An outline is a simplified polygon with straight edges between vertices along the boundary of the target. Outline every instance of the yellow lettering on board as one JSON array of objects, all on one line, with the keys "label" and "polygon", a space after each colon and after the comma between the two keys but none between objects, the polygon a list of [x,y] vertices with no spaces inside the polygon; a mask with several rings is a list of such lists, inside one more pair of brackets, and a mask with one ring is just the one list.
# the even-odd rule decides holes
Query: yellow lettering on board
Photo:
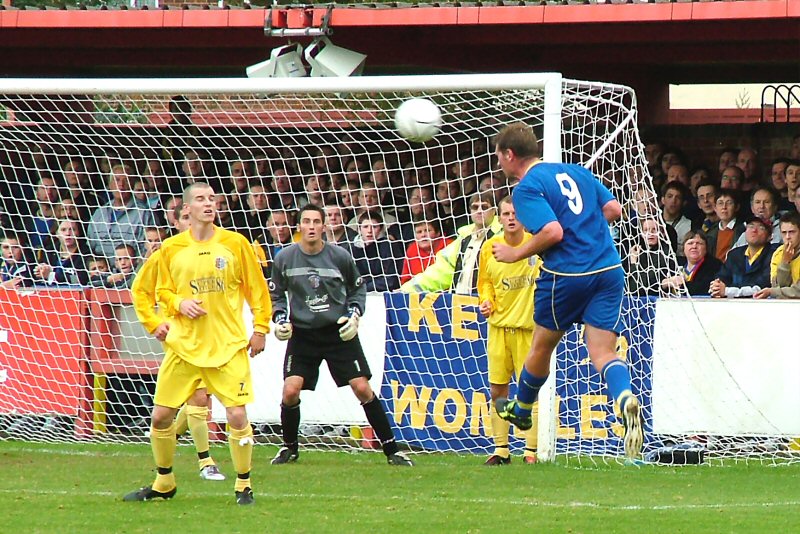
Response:
[{"label": "yellow lettering on board", "polygon": [[586,394],[580,396],[580,432],[582,437],[588,439],[604,439],[608,437],[607,429],[604,427],[599,428],[591,424],[595,421],[605,422],[606,418],[606,414],[605,410],[591,410],[596,406],[604,406],[608,400],[607,396],[603,395],[594,395]]},{"label": "yellow lettering on board", "polygon": [[556,435],[558,439],[565,439],[570,440],[575,439],[576,435],[575,429],[571,427],[563,427],[561,424],[561,420],[560,416],[561,410],[561,403],[562,399],[557,395],[555,400],[556,406],[555,413],[556,411],[556,420],[557,424],[556,429]]},{"label": "yellow lettering on board", "polygon": [[424,298],[420,301],[420,293],[411,293],[409,296],[409,321],[407,327],[410,332],[419,332],[421,322],[424,319],[431,333],[442,334],[443,330],[437,320],[433,305],[439,297],[440,293],[427,293]]},{"label": "yellow lettering on board", "polygon": [[416,388],[412,385],[406,386],[400,395],[397,394],[400,387],[399,381],[392,380],[390,384],[392,390],[394,410],[394,419],[397,424],[401,422],[403,413],[408,409],[410,413],[410,427],[417,429],[424,429],[427,411],[430,400],[432,389],[427,387],[422,387],[420,391],[419,397],[417,397]]},{"label": "yellow lettering on board", "polygon": [[484,435],[491,436],[491,418],[486,395],[482,392],[477,391],[473,393],[471,406],[470,425],[470,434],[476,436],[481,435],[481,427],[484,431]]},{"label": "yellow lettering on board", "polygon": [[[456,433],[462,429],[466,420],[466,403],[464,397],[458,390],[449,388],[441,390],[435,400],[433,407],[433,422],[442,432],[451,433]],[[456,410],[452,420],[448,421],[444,413],[445,406],[449,400],[454,403]]]},{"label": "yellow lettering on board", "polygon": [[[455,339],[464,339],[472,341],[479,339],[479,331],[477,327],[477,313],[473,311],[466,311],[464,308],[468,306],[475,307],[479,305],[478,298],[470,295],[453,295],[452,300],[452,337]],[[468,328],[464,326],[464,323],[474,324],[475,328]]]}]

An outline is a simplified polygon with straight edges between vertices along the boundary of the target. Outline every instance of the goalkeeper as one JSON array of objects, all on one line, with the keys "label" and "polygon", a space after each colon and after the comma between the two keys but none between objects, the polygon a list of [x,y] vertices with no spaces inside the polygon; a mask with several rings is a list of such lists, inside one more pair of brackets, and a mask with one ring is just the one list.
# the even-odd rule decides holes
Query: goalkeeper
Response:
[{"label": "goalkeeper", "polygon": [[275,257],[270,288],[274,311],[275,335],[280,341],[288,341],[284,361],[284,380],[281,408],[281,420],[283,444],[271,463],[276,465],[294,462],[299,458],[298,432],[300,421],[300,394],[302,389],[315,390],[320,366],[324,360],[337,386],[349,385],[360,402],[390,465],[412,466],[413,462],[399,450],[387,417],[379,400],[368,383],[371,373],[357,334],[359,319],[365,307],[366,291],[353,258],[341,247],[325,243],[324,210],[314,205],[306,205],[299,213],[300,241],[284,249]]},{"label": "goalkeeper", "polygon": [[[496,448],[483,465],[503,465],[511,463],[509,444],[510,423],[500,418],[493,403],[499,398],[507,398],[509,393],[509,383],[513,375],[518,377],[531,345],[534,327],[533,316],[533,293],[541,262],[537,255],[511,263],[501,263],[493,257],[492,250],[494,243],[503,243],[516,248],[532,238],[517,219],[511,197],[505,197],[498,205],[499,218],[504,232],[487,240],[481,247],[477,285],[481,314],[487,317],[489,325],[487,348],[490,391],[493,406],[491,415],[492,435]],[[526,443],[523,457],[526,464],[536,464],[537,429],[535,425],[525,432]]]},{"label": "goalkeeper", "polygon": [[[209,453],[208,402],[207,388],[202,384],[185,405],[180,410],[176,419],[176,432],[179,436],[189,429],[197,452],[200,475],[205,480],[223,481],[225,477],[220,471]],[[158,273],[159,250],[155,250],[141,267],[134,280],[131,292],[134,308],[138,318],[147,331],[160,341],[164,341],[169,329],[169,324],[166,319],[155,313],[154,308],[156,297],[155,291]],[[189,214],[183,210],[184,204],[180,201],[173,210],[175,221],[174,228],[181,233],[190,227]]]}]

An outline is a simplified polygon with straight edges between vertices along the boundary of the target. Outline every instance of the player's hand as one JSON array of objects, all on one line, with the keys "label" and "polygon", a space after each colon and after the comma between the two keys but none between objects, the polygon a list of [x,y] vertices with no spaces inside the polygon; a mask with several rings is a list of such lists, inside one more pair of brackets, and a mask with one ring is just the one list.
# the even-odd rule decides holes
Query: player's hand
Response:
[{"label": "player's hand", "polygon": [[492,254],[497,261],[504,263],[513,263],[519,260],[517,249],[508,245],[501,243],[494,243],[492,247]]},{"label": "player's hand", "polygon": [[770,297],[771,293],[770,288],[765,288],[756,292],[753,296],[753,298],[758,299],[765,299]]},{"label": "player's hand", "polygon": [[344,341],[349,341],[356,337],[358,330],[360,315],[358,308],[350,307],[348,316],[341,316],[336,323],[342,325],[339,330],[340,338]]},{"label": "player's hand", "polygon": [[208,313],[199,305],[202,303],[202,300],[196,299],[186,299],[180,302],[179,309],[180,313],[185,316],[191,319],[195,319],[205,315]]},{"label": "player's hand", "polygon": [[170,325],[167,321],[158,325],[154,330],[152,334],[156,339],[163,342],[166,338],[170,328]]},{"label": "player's hand", "polygon": [[250,338],[248,345],[249,352],[250,358],[254,357],[264,351],[265,345],[265,341],[266,337],[264,333],[254,332]]},{"label": "player's hand", "polygon": [[287,341],[292,337],[293,329],[292,325],[285,312],[282,311],[277,313],[273,317],[273,321],[276,326],[274,332],[276,338],[281,341]]},{"label": "player's hand", "polygon": [[481,302],[479,306],[479,310],[482,315],[487,318],[491,315],[493,311],[493,307],[491,301],[487,300]]}]

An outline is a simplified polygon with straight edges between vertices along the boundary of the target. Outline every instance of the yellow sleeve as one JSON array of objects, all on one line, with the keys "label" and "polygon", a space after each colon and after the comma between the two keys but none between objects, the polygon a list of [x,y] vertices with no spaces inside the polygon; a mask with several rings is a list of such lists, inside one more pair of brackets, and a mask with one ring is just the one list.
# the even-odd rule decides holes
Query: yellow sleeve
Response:
[{"label": "yellow sleeve", "polygon": [[158,274],[156,286],[156,298],[159,306],[167,316],[172,316],[180,314],[179,306],[183,298],[177,293],[176,286],[170,271],[170,264],[174,251],[168,243],[162,244],[160,261],[158,263]]},{"label": "yellow sleeve", "polygon": [[242,239],[241,253],[242,275],[245,283],[243,289],[245,298],[250,306],[253,316],[254,331],[266,334],[270,331],[269,324],[272,313],[271,297],[260,265],[253,248],[246,240]]},{"label": "yellow sleeve", "polygon": [[131,288],[131,295],[134,308],[137,317],[148,333],[152,333],[158,325],[164,322],[164,319],[154,312],[155,303],[155,294],[158,275],[159,261],[158,262],[159,251],[156,251],[151,257],[146,260],[137,273]]},{"label": "yellow sleeve", "polygon": [[783,244],[774,251],[774,252],[771,258],[770,265],[770,280],[773,287],[778,285],[777,282],[777,276],[778,266],[780,262],[783,252]]},{"label": "yellow sleeve", "polygon": [[477,287],[479,298],[479,302],[489,301],[494,308],[495,303],[495,293],[493,283],[488,273],[488,265],[492,255],[492,248],[493,240],[489,239],[482,245],[479,260],[479,266],[477,283]]}]

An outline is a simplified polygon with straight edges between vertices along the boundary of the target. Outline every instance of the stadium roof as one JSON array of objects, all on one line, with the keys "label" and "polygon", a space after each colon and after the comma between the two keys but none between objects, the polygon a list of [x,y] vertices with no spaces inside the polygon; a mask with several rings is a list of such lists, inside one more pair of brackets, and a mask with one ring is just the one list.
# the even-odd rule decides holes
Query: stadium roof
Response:
[{"label": "stadium roof", "polygon": [[[800,79],[800,0],[619,3],[615,0],[602,4],[568,2],[462,2],[447,4],[402,4],[339,5],[333,8],[330,24],[335,44],[368,54],[366,73],[559,71],[570,77],[616,81],[636,86],[673,83],[782,81]],[[288,41],[284,38],[264,36],[264,24],[270,9],[177,9],[98,10],[94,9],[0,10],[0,71],[6,76],[224,75],[243,75],[246,66],[266,59],[271,49]],[[325,7],[280,6],[273,9],[273,26],[295,28],[319,26]]]}]

